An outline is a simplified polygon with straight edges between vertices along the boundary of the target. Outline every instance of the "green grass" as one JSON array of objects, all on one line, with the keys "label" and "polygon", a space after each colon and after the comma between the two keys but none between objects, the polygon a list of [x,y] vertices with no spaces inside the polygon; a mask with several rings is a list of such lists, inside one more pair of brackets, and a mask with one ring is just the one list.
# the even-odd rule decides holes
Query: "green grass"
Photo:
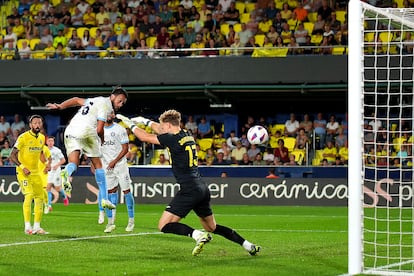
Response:
[{"label": "green grass", "polygon": [[[27,236],[23,232],[22,203],[0,203],[0,275],[215,275],[339,275],[347,272],[347,208],[337,207],[214,206],[217,223],[233,227],[245,238],[262,246],[262,252],[257,256],[251,256],[241,247],[215,234],[213,241],[205,246],[203,251],[197,258],[190,255],[195,243],[191,238],[169,234],[160,234],[157,229],[158,219],[165,206],[157,205],[136,205],[136,227],[133,233],[129,234],[124,231],[127,221],[125,205],[118,206],[117,217],[117,229],[111,234],[103,233],[104,225],[97,225],[97,209],[96,205],[70,204],[67,208],[60,204],[56,204],[52,213],[44,215],[42,226],[51,234]],[[183,222],[200,229],[197,217],[192,212]]]}]

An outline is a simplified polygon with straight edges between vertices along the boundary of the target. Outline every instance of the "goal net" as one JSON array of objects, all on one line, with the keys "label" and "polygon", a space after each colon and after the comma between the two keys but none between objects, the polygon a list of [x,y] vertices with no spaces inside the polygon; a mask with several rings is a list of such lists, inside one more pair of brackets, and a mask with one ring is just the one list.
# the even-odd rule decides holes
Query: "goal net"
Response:
[{"label": "goal net", "polygon": [[349,122],[349,152],[350,156],[348,172],[349,198],[349,274],[402,275],[414,274],[414,232],[413,195],[414,191],[413,160],[413,118],[414,96],[413,92],[414,80],[413,54],[414,44],[414,9],[388,8],[378,8],[355,0],[351,0],[349,5],[349,61],[348,66],[349,94],[348,98]]}]

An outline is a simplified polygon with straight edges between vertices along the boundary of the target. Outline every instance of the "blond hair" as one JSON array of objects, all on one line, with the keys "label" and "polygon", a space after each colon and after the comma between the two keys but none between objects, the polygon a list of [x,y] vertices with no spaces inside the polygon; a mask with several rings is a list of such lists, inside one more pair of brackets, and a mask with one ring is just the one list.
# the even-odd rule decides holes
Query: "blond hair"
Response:
[{"label": "blond hair", "polygon": [[181,117],[181,113],[177,111],[172,109],[166,111],[160,115],[159,120],[162,123],[169,123],[174,126],[178,126],[180,125]]}]

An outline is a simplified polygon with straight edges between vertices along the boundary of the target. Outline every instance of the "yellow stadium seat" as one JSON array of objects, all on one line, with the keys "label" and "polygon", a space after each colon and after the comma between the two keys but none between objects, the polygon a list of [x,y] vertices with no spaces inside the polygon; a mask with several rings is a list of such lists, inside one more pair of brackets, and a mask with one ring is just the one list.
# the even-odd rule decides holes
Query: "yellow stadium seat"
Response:
[{"label": "yellow stadium seat", "polygon": [[255,10],[255,3],[251,2],[247,2],[245,5],[245,7],[246,13],[250,13]]},{"label": "yellow stadium seat", "polygon": [[332,55],[342,55],[346,54],[345,47],[333,47],[332,51]]},{"label": "yellow stadium seat", "polygon": [[317,21],[317,12],[312,12],[308,13],[308,18],[309,22],[313,22],[313,23]]},{"label": "yellow stadium seat", "polygon": [[35,59],[46,59],[46,54],[43,52],[34,52],[36,53],[32,53],[32,58]]},{"label": "yellow stadium seat", "polygon": [[241,31],[242,30],[241,25],[240,23],[235,23],[233,27],[234,27],[234,31],[237,33]]},{"label": "yellow stadium seat", "polygon": [[339,20],[343,25],[346,20],[346,13],[348,12],[344,11],[336,11],[336,16],[337,20]]},{"label": "yellow stadium seat", "polygon": [[240,12],[238,13],[241,14],[245,12],[245,4],[244,2],[236,1],[235,4],[236,9]]},{"label": "yellow stadium seat", "polygon": [[79,38],[82,38],[84,34],[84,33],[85,30],[89,30],[89,28],[85,27],[80,27],[78,28],[77,29],[77,34]]},{"label": "yellow stadium seat", "polygon": [[364,34],[364,40],[367,42],[373,42],[375,39],[375,33],[373,32],[368,32]]},{"label": "yellow stadium seat", "polygon": [[73,30],[75,30],[75,28],[73,27],[68,27],[65,35],[67,39],[70,39],[72,35]]},{"label": "yellow stadium seat", "polygon": [[146,40],[146,44],[147,42],[148,47],[153,48],[156,40],[157,40],[157,37],[153,36],[150,36],[152,37],[148,37]]},{"label": "yellow stadium seat", "polygon": [[249,22],[250,18],[250,13],[242,13],[240,16],[240,21],[241,23],[245,23]]},{"label": "yellow stadium seat", "polygon": [[292,137],[286,137],[282,140],[284,140],[284,144],[287,149],[288,147],[289,152],[292,152],[294,150],[296,143],[296,138]]},{"label": "yellow stadium seat", "polygon": [[203,139],[198,139],[197,142],[199,144],[200,148],[202,151],[206,151],[208,149],[212,147],[213,143],[213,138],[201,138]]},{"label": "yellow stadium seat", "polygon": [[264,34],[257,34],[253,37],[255,38],[255,42],[260,46],[263,46],[264,42],[265,36]]},{"label": "yellow stadium seat", "polygon": [[272,134],[274,134],[278,131],[280,131],[281,135],[285,134],[284,133],[285,125],[283,124],[274,124],[272,127]]},{"label": "yellow stadium seat", "polygon": [[323,35],[319,34],[315,34],[317,35],[311,35],[311,43],[315,43],[313,44],[318,45],[322,42],[323,38]]},{"label": "yellow stadium seat", "polygon": [[282,138],[277,138],[273,136],[270,136],[269,140],[269,144],[271,148],[277,148],[278,146],[278,140]]},{"label": "yellow stadium seat", "polygon": [[17,43],[17,47],[18,49],[22,49],[23,47],[23,42],[26,41],[28,45],[30,45],[30,41],[27,39],[18,39]]},{"label": "yellow stadium seat", "polygon": [[99,27],[92,27],[89,29],[90,35],[90,37],[95,38],[96,38],[96,32],[98,28],[99,30]]},{"label": "yellow stadium seat", "polygon": [[302,165],[305,160],[305,151],[302,149],[295,149],[290,153],[293,154],[295,157],[295,161],[300,165]]},{"label": "yellow stadium seat", "polygon": [[313,31],[314,27],[314,23],[312,22],[304,22],[303,24],[305,29],[307,30],[309,35],[311,35]]},{"label": "yellow stadium seat", "polygon": [[228,23],[224,23],[220,25],[220,30],[222,35],[223,34],[225,37],[229,32],[229,25]]},{"label": "yellow stadium seat", "polygon": [[39,39],[41,38],[32,38],[31,40],[30,38],[29,45],[31,50],[34,50],[37,44],[39,44],[41,40]]}]

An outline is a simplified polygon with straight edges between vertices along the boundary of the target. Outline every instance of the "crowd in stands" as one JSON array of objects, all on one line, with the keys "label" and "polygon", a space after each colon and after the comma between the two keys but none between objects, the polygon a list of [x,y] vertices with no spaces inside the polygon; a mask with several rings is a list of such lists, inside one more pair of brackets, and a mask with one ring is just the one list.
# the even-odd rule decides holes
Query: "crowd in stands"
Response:
[{"label": "crowd in stands", "polygon": [[[337,118],[335,114],[303,114],[299,115],[292,113],[285,122],[275,122],[270,118],[260,117],[258,120],[249,115],[239,129],[230,131],[226,138],[224,134],[224,125],[220,123],[211,124],[207,116],[196,117],[192,115],[184,116],[181,127],[185,129],[193,135],[197,143],[199,165],[213,166],[228,165],[236,166],[240,165],[255,166],[298,166],[302,165],[323,166],[342,166],[348,164],[348,117],[346,113]],[[364,158],[366,166],[396,166],[411,167],[413,160],[412,147],[414,139],[411,120],[382,121],[378,118],[364,121]],[[169,154],[165,148],[151,148],[152,145],[142,145],[127,128],[129,140],[129,151],[126,157],[130,165],[146,164],[159,165],[170,165]],[[26,130],[28,126],[19,114],[14,114],[8,121],[4,115],[0,115],[0,165],[14,165],[9,159],[10,152],[19,134]],[[247,138],[247,130],[254,125],[261,125],[267,129],[269,134],[269,140],[261,145],[250,144]],[[88,158],[84,155],[81,165],[89,165]],[[147,162],[143,162],[145,152],[152,155]],[[64,144],[56,144],[61,148],[64,152]],[[151,131],[148,127],[146,131]]]},{"label": "crowd in stands", "polygon": [[[121,0],[117,1],[105,0],[13,0],[5,3],[7,14],[7,25],[1,37],[2,59],[53,58],[57,59],[72,58],[107,58],[120,57],[139,58],[167,56],[206,56],[229,55],[265,56],[307,54],[332,54],[337,45],[347,46],[347,0],[320,0],[308,1],[286,0],[260,0],[256,2],[250,2],[227,0]],[[344,54],[345,47],[340,47],[336,54]],[[269,50],[274,47],[283,48],[281,52]],[[256,52],[257,47],[270,48]]]}]

